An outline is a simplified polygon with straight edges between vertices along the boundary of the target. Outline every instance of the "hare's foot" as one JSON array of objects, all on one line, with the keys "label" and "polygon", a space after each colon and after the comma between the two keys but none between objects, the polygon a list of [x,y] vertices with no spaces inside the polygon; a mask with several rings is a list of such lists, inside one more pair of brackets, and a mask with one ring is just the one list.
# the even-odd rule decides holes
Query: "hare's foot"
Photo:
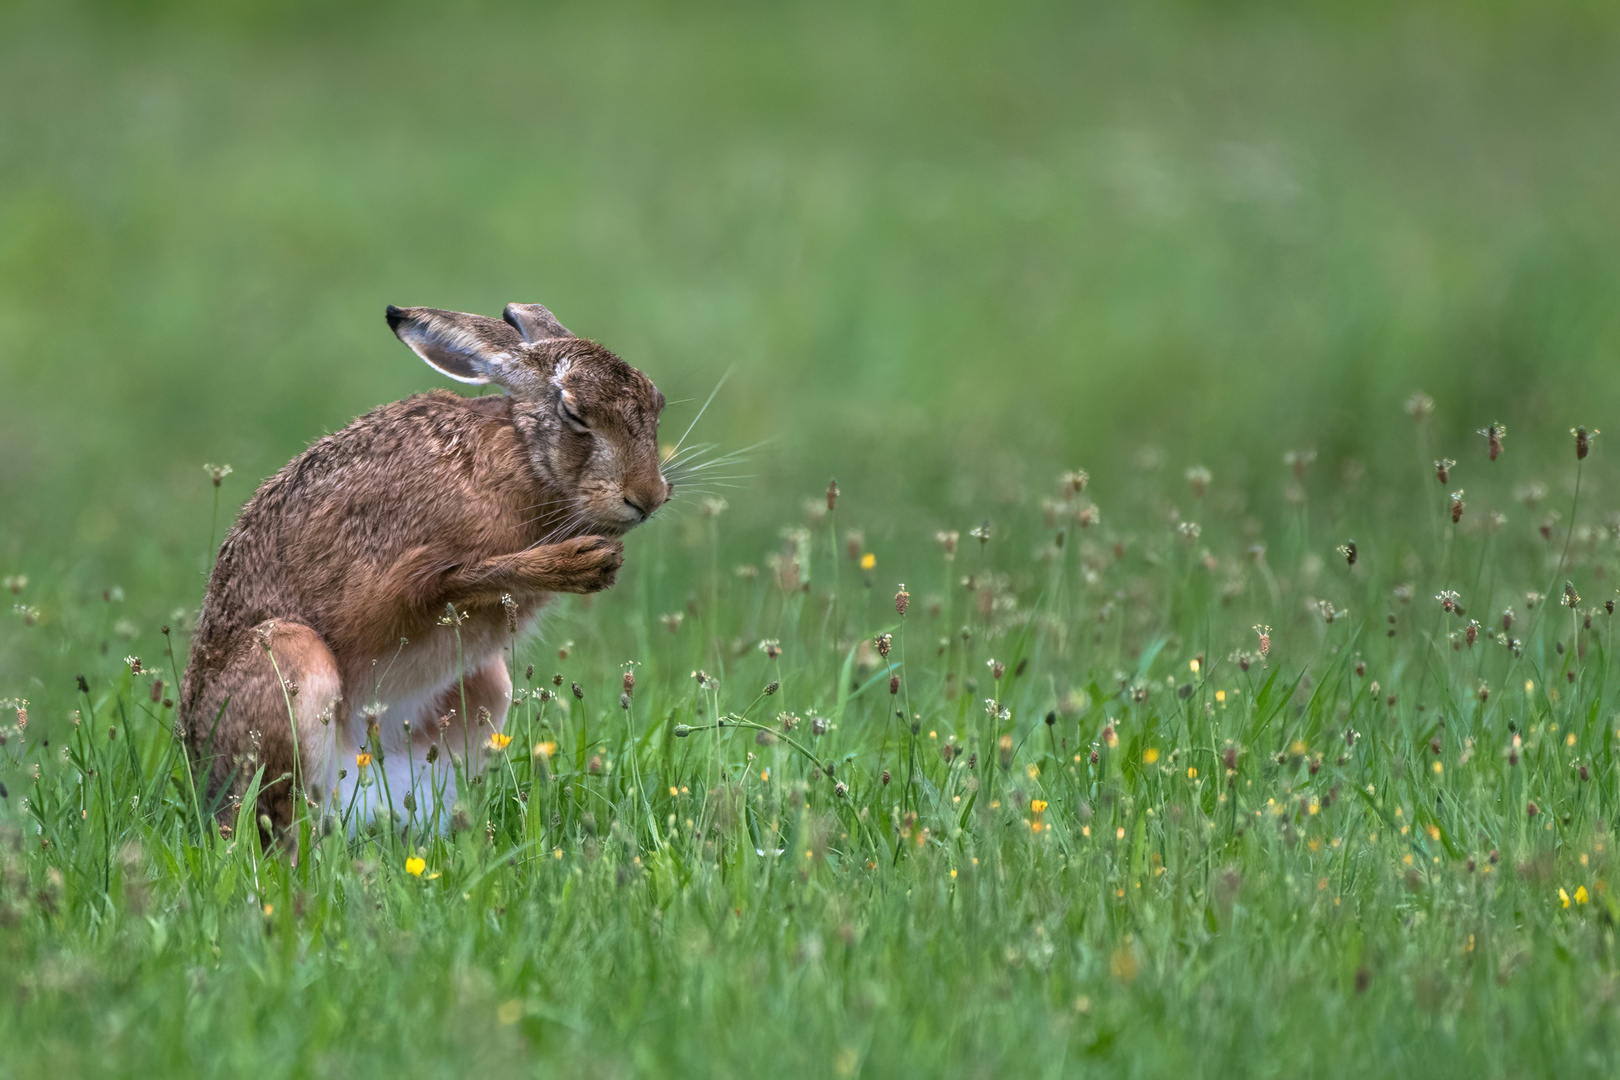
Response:
[{"label": "hare's foot", "polygon": [[190,735],[216,816],[227,824],[234,824],[237,803],[262,767],[256,817],[271,821],[269,840],[281,835],[294,820],[295,797],[307,797],[318,806],[336,791],[338,766],[335,752],[338,732],[343,723],[340,674],[331,652],[313,629],[298,623],[267,619],[244,637],[204,692],[190,720]]},{"label": "hare's foot", "polygon": [[542,592],[592,593],[611,587],[623,562],[623,545],[618,539],[599,536],[583,536],[485,560],[473,565],[452,570],[444,579],[441,586],[445,600],[464,606],[498,603],[503,595]]}]

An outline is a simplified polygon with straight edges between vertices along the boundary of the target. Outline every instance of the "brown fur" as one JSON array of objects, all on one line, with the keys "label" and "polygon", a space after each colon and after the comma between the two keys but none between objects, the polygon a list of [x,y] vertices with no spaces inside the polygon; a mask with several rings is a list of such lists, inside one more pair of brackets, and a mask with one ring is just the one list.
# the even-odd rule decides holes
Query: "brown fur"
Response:
[{"label": "brown fur", "polygon": [[224,540],[208,586],[181,695],[181,718],[193,758],[224,821],[258,768],[264,767],[260,810],[280,830],[293,820],[295,790],[322,805],[341,789],[340,771],[355,776],[358,748],[424,761],[433,742],[473,773],[482,764],[479,749],[504,722],[512,686],[501,652],[554,592],[589,593],[612,586],[623,556],[619,536],[661,506],[671,491],[659,469],[656,433],[663,397],[646,377],[599,345],[569,335],[542,307],[512,305],[506,322],[430,309],[389,309],[395,332],[431,364],[464,381],[498,381],[510,394],[469,398],[438,390],[382,406],[315,444],[259,487]]}]

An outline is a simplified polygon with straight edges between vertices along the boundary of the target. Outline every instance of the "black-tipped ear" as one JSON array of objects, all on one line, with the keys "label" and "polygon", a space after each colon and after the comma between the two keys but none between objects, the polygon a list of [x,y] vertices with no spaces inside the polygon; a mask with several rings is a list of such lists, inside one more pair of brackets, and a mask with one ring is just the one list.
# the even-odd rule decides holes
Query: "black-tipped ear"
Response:
[{"label": "black-tipped ear", "polygon": [[435,369],[456,380],[473,384],[483,384],[493,381],[507,383],[502,376],[524,344],[513,328],[503,322],[476,315],[425,308],[399,308],[389,304],[386,310],[388,324],[395,334],[419,356]]},{"label": "black-tipped ear", "polygon": [[509,303],[504,310],[503,318],[522,335],[524,341],[530,343],[542,340],[561,338],[571,338],[575,336],[558,322],[549,310],[542,305]]}]

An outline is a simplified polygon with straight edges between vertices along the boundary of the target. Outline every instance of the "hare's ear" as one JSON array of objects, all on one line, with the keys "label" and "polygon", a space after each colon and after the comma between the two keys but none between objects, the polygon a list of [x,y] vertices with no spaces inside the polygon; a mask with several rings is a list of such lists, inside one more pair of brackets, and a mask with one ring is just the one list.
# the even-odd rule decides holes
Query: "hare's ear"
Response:
[{"label": "hare's ear", "polygon": [[447,376],[466,383],[483,384],[493,381],[505,385],[524,343],[512,327],[501,321],[475,315],[427,308],[399,308],[389,304],[386,310],[387,323],[397,336],[428,364]]},{"label": "hare's ear", "polygon": [[525,304],[509,303],[504,310],[504,319],[522,335],[524,341],[530,343],[542,340],[575,337],[572,333],[562,326],[547,308],[538,304]]}]

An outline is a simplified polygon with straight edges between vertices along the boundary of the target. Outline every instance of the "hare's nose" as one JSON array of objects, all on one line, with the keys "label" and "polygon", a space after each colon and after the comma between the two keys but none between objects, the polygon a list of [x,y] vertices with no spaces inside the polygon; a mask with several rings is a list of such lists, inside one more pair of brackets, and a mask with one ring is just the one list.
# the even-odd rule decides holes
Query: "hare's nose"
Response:
[{"label": "hare's nose", "polygon": [[623,501],[625,505],[637,514],[640,521],[644,521],[648,518],[650,511],[638,503],[628,497],[624,497]]}]

